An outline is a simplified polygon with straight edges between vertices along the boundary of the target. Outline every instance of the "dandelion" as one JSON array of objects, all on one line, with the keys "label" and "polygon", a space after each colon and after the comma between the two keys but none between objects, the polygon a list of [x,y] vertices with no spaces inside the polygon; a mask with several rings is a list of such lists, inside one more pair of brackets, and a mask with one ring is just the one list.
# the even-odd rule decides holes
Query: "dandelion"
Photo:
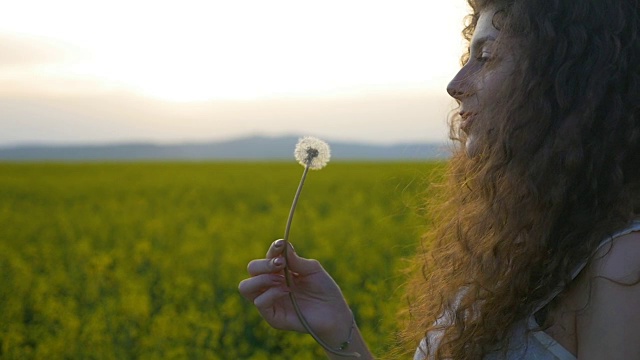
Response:
[{"label": "dandelion", "polygon": [[[306,178],[309,169],[316,170],[322,169],[326,165],[330,158],[330,150],[327,143],[314,137],[307,136],[300,139],[295,148],[294,155],[296,160],[305,167],[303,174],[294,197],[285,229],[284,239],[285,245],[287,244],[291,225],[298,200]],[[337,350],[332,348],[316,335],[309,325],[298,304],[295,294],[291,290],[289,296],[298,318],[309,334],[327,351],[336,355],[351,357],[360,357],[360,353],[342,351],[348,344],[348,340]],[[291,273],[287,264],[284,269],[286,283],[288,287],[292,287]],[[287,252],[288,246],[284,247],[284,258],[288,259]]]},{"label": "dandelion", "polygon": [[295,148],[294,155],[296,160],[303,166],[308,167],[313,170],[320,170],[326,165],[330,158],[330,149],[327,143],[314,137],[307,136],[299,140]]}]

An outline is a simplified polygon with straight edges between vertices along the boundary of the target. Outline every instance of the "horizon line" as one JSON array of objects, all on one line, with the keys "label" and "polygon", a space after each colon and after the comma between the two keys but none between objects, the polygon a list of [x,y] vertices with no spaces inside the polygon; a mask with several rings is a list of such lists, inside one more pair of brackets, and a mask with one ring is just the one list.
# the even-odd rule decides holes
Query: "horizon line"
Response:
[{"label": "horizon line", "polygon": [[[222,138],[200,139],[188,139],[164,140],[145,139],[105,140],[96,141],[88,140],[66,141],[23,141],[12,143],[0,143],[0,149],[6,149],[32,147],[98,147],[121,146],[143,145],[150,146],[166,146],[197,145],[232,142],[253,139],[281,139],[300,138],[308,135],[302,135],[293,133],[278,135],[256,133],[251,134],[232,136]],[[450,144],[451,140],[447,139],[443,140],[416,139],[396,140],[389,142],[385,142],[373,140],[357,139],[333,139],[330,137],[317,136],[330,143],[377,146],[422,145],[440,145],[444,146]]]}]

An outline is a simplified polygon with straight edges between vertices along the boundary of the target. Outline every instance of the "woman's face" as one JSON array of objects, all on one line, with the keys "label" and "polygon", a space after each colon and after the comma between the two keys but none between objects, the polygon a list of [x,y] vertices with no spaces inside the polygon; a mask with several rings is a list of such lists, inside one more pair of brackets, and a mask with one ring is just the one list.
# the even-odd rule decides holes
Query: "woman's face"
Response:
[{"label": "woman's face", "polygon": [[469,158],[477,155],[481,147],[478,140],[478,125],[473,123],[484,106],[489,106],[495,102],[494,95],[500,88],[507,77],[512,73],[514,66],[513,58],[502,53],[500,57],[496,57],[494,45],[500,32],[493,26],[493,21],[496,10],[492,8],[488,8],[481,11],[470,45],[470,56],[468,61],[451,81],[447,87],[448,93],[460,102],[461,130],[467,135],[466,146],[466,151]]}]

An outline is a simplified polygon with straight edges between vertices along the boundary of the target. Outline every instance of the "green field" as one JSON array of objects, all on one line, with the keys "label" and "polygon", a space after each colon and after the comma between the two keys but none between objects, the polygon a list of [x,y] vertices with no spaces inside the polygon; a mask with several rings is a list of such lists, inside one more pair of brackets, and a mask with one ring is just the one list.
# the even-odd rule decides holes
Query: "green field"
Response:
[{"label": "green field", "polygon": [[[125,163],[85,164],[0,164],[0,359],[322,359],[321,350],[309,336],[273,330],[261,320],[256,310],[237,293],[237,283],[246,277],[246,265],[251,259],[263,256],[272,240],[282,237],[288,210],[303,168],[292,161],[288,163]],[[420,207],[428,182],[441,174],[442,165],[423,163],[335,163],[309,174],[293,224],[291,239],[300,255],[319,259],[341,286],[369,343],[377,353],[383,353],[393,339],[402,280],[398,273],[404,266],[403,257],[412,256],[423,228]]]}]

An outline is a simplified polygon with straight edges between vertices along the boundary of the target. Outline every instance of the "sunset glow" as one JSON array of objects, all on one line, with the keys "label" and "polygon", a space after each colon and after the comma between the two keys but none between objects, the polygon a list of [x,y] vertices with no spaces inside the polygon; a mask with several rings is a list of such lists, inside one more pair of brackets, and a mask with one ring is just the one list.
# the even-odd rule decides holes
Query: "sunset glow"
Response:
[{"label": "sunset glow", "polygon": [[460,32],[466,2],[432,4],[423,0],[375,1],[328,1],[316,2],[289,0],[262,1],[258,0],[188,0],[179,2],[136,0],[89,1],[69,0],[22,0],[5,4],[0,15],[0,41],[5,45],[0,62],[0,96],[99,96],[103,94],[127,94],[176,103],[219,101],[247,101],[289,98],[339,98],[384,93],[443,93],[448,80],[456,71],[462,46]]}]

